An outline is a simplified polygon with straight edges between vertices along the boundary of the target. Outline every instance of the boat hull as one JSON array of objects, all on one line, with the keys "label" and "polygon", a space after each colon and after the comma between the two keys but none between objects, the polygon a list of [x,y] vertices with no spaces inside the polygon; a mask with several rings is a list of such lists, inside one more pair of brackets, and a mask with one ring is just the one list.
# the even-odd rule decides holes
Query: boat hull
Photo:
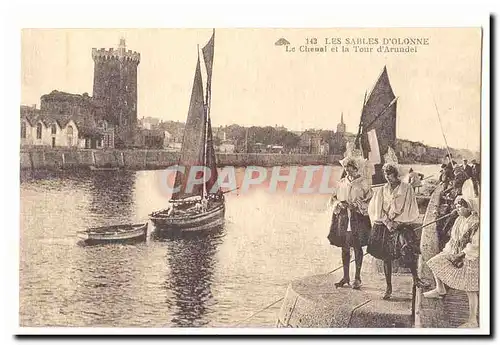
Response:
[{"label": "boat hull", "polygon": [[94,232],[86,231],[78,232],[76,236],[86,244],[91,245],[97,244],[118,243],[135,243],[145,241],[147,238],[147,223],[139,227],[135,227],[129,230],[123,231],[112,231],[114,230],[106,231]]},{"label": "boat hull", "polygon": [[224,203],[221,204],[209,209],[207,212],[183,217],[176,217],[157,215],[152,214],[150,218],[156,228],[156,234],[179,232],[194,232],[207,231],[224,225],[225,207]]}]

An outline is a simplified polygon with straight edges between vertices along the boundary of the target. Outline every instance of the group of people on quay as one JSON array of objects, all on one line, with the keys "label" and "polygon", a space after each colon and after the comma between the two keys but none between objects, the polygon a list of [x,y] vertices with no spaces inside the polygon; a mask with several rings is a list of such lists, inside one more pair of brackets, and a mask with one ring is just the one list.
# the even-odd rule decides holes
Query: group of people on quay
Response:
[{"label": "group of people on quay", "polygon": [[[330,230],[328,237],[330,243],[342,249],[343,278],[334,285],[338,288],[345,287],[360,289],[362,285],[361,272],[365,245],[367,253],[382,261],[386,280],[386,289],[382,298],[388,301],[392,296],[392,263],[397,259],[411,271],[414,285],[422,289],[430,289],[430,284],[419,277],[417,267],[420,250],[415,230],[420,224],[416,223],[419,213],[415,188],[410,175],[408,182],[403,181],[401,167],[396,163],[385,163],[382,168],[386,183],[382,186],[374,188],[371,184],[371,176],[365,173],[367,162],[362,157],[348,156],[340,162],[346,172],[329,201],[329,206],[332,211]],[[442,201],[447,205],[448,218],[454,216],[441,252],[427,262],[434,275],[436,288],[424,293],[425,298],[442,298],[446,293],[446,286],[466,292],[469,298],[469,321],[462,327],[478,327],[477,317],[479,282],[479,182],[478,167],[468,165],[464,159],[464,165],[459,166],[448,156],[449,163],[443,168],[439,183],[443,185]],[[354,251],[355,271],[353,285],[350,284],[350,273],[351,247]],[[416,177],[419,181],[423,178],[416,172]],[[453,176],[448,170],[451,165]],[[448,174],[443,178],[444,173]]]}]

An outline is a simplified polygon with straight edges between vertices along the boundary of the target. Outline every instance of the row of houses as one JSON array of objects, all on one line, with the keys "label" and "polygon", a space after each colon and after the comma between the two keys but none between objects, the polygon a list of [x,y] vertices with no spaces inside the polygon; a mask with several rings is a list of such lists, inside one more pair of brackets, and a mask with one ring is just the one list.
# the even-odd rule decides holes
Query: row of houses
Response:
[{"label": "row of houses", "polygon": [[35,107],[21,106],[20,130],[21,146],[35,146],[58,147],[81,148],[95,148],[114,147],[114,132],[113,128],[109,128],[106,121],[102,121],[97,124],[86,118],[64,114],[45,113]]},{"label": "row of houses", "polygon": [[[52,147],[100,149],[115,148],[115,144],[121,129],[98,114],[100,109],[88,94],[78,95],[55,91],[49,94],[41,96],[41,108],[37,110],[36,105],[31,106],[21,105],[20,110],[20,139],[22,147]],[[137,127],[126,135],[132,139],[129,143],[130,148],[163,148],[171,136],[159,130]]]}]

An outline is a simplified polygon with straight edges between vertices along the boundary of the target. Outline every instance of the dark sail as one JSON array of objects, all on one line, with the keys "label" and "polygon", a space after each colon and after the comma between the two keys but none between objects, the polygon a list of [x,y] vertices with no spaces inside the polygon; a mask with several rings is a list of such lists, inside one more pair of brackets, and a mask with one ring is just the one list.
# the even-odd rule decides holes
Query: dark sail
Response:
[{"label": "dark sail", "polygon": [[[203,184],[197,184],[193,186],[191,191],[187,190],[186,185],[190,170],[194,166],[204,166],[204,145],[205,147],[204,137],[206,129],[205,112],[203,97],[203,87],[201,74],[200,61],[198,57],[190,104],[184,132],[181,152],[179,161],[179,165],[185,167],[184,173],[177,172],[175,180],[174,188],[180,187],[180,190],[172,195],[173,200],[183,199],[189,197],[198,196],[202,196],[203,192]],[[200,177],[201,173],[196,177]]]},{"label": "dark sail", "polygon": [[[375,165],[375,174],[373,177],[373,183],[380,183],[385,182],[381,173],[380,169],[384,162],[384,156],[388,151],[389,146],[394,149],[396,137],[396,116],[397,102],[389,80],[386,67],[385,66],[373,89],[369,95],[363,107],[360,126],[360,142],[364,157],[368,159],[378,151],[379,163]],[[378,142],[378,148],[372,146]]]},{"label": "dark sail", "polygon": [[214,53],[214,49],[215,29],[211,38],[207,44],[202,49],[203,57],[204,59],[207,72],[207,93],[208,95],[211,91],[211,85],[212,75],[213,65]]},{"label": "dark sail", "polygon": [[202,49],[203,56],[207,72],[206,106],[207,118],[206,147],[206,157],[205,161],[206,165],[210,170],[211,174],[205,185],[207,193],[210,193],[212,188],[217,181],[218,176],[216,156],[214,147],[213,140],[210,116],[211,94],[212,75],[214,56],[214,51],[215,29],[212,36],[206,45]]}]

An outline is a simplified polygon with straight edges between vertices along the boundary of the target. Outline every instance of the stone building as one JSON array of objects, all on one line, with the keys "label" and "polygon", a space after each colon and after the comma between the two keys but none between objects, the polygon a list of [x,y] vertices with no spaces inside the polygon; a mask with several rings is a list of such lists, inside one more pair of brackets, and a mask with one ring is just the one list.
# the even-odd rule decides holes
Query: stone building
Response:
[{"label": "stone building", "polygon": [[132,147],[141,148],[161,149],[164,148],[165,136],[165,131],[158,129],[136,129],[134,132],[133,142]]},{"label": "stone building", "polygon": [[[125,40],[121,38],[118,50],[92,48],[92,57],[94,61],[94,73],[93,94],[91,98],[86,92],[82,95],[63,92],[55,90],[48,94],[41,96],[40,109],[25,106],[21,106],[21,145],[47,146],[56,147],[108,148],[133,146],[136,141],[137,135],[142,136],[142,132],[137,133],[137,70],[140,60],[140,54],[126,49]],[[163,140],[163,134],[149,133],[144,141],[149,143],[149,137],[155,135],[154,141],[158,139]]]},{"label": "stone building", "polygon": [[92,57],[94,61],[94,70],[93,99],[103,107],[104,120],[115,128],[115,147],[122,147],[133,146],[136,135],[137,124],[137,69],[140,62],[140,53],[126,49],[125,39],[120,39],[119,49],[115,50],[113,48],[107,49],[92,49]]},{"label": "stone building", "polygon": [[140,128],[152,130],[150,129],[156,129],[158,126],[160,122],[160,120],[156,118],[148,117],[144,117],[138,121],[138,125]]},{"label": "stone building", "polygon": [[21,131],[20,135],[22,147],[29,146],[45,147],[88,148],[103,148],[103,132],[96,124],[87,122],[83,117],[73,116],[68,116],[64,114],[48,113],[44,113],[40,110],[35,108],[28,109],[24,106],[21,106],[21,115],[20,119],[21,125]]}]

